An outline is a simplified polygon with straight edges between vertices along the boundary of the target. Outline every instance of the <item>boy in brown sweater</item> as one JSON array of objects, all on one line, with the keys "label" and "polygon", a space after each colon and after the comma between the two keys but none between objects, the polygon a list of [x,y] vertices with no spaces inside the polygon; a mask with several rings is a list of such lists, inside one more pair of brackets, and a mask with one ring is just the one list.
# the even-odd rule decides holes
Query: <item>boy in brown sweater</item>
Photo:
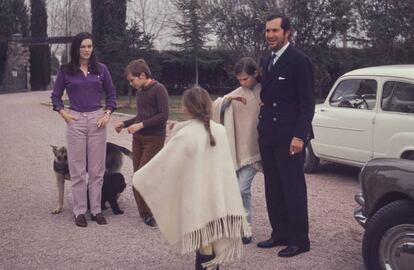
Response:
[{"label": "boy in brown sweater", "polygon": [[[145,60],[141,59],[137,59],[129,63],[125,70],[125,75],[131,86],[137,90],[136,97],[136,101],[137,115],[130,119],[115,124],[115,129],[119,134],[123,128],[127,128],[129,133],[133,135],[132,151],[133,153],[133,164],[134,172],[141,168],[161,150],[164,144],[166,135],[166,124],[169,114],[168,93],[164,85],[153,79],[149,67]],[[137,205],[140,216],[143,218],[144,223],[155,228],[156,222],[151,211],[137,190],[133,186],[133,192]]]}]

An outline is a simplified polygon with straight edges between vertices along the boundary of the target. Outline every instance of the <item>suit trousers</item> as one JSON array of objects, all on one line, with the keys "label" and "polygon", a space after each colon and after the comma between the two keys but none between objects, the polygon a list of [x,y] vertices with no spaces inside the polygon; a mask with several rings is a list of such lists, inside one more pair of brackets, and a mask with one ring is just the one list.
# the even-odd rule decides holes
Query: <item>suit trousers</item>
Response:
[{"label": "suit trousers", "polygon": [[[165,140],[165,136],[143,136],[138,134],[134,134],[133,139],[132,149],[133,155],[133,166],[134,172],[141,168],[155,156],[162,148],[164,144]],[[144,219],[148,218],[153,216],[151,211],[144,200],[140,193],[132,186],[134,196],[138,209],[140,216]]]},{"label": "suit trousers", "polygon": [[87,210],[87,193],[89,190],[89,200],[91,209],[91,213],[95,215],[101,212],[101,202],[103,179],[105,171],[106,147],[106,137],[107,139],[106,127],[97,127],[97,119],[104,114],[101,109],[96,111],[83,113],[70,110],[69,113],[78,118],[75,122],[68,124],[66,133],[67,141],[67,146],[68,162],[72,186],[72,191],[73,211],[75,215],[85,214]]},{"label": "suit trousers", "polygon": [[292,156],[289,153],[289,147],[277,147],[260,144],[260,149],[265,180],[265,194],[269,218],[272,229],[272,238],[287,241],[290,245],[309,246],[309,239],[307,199],[307,191],[303,167],[303,154],[301,153]]}]

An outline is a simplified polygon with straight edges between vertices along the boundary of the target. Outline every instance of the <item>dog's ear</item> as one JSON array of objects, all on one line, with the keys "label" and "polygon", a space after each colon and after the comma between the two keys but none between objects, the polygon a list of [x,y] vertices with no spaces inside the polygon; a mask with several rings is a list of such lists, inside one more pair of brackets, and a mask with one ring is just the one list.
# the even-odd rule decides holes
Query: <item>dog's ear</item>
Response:
[{"label": "dog's ear", "polygon": [[51,145],[50,145],[52,148],[53,153],[56,154],[56,152],[58,148],[57,146]]}]

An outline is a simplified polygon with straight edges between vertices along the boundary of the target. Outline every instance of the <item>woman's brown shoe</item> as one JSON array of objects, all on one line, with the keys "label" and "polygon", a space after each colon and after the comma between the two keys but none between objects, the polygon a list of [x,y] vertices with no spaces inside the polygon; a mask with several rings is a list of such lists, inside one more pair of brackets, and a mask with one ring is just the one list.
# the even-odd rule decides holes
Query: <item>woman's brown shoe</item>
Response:
[{"label": "woman's brown shoe", "polygon": [[108,223],[107,222],[105,218],[103,217],[102,213],[99,213],[95,215],[91,214],[91,219],[92,221],[96,221],[99,225],[103,225]]},{"label": "woman's brown shoe", "polygon": [[80,215],[74,216],[75,220],[75,224],[80,227],[87,227],[87,223],[86,218],[84,214],[78,214]]}]

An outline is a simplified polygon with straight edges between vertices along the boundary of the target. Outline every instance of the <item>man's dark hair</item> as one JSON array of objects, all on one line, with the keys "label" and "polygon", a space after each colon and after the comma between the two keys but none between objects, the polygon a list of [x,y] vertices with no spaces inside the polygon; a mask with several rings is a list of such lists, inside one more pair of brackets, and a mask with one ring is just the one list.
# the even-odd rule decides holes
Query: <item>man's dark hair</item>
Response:
[{"label": "man's dark hair", "polygon": [[281,27],[285,32],[288,31],[292,30],[291,27],[290,19],[287,17],[283,15],[279,14],[272,14],[266,17],[266,22],[279,18],[281,18]]}]

